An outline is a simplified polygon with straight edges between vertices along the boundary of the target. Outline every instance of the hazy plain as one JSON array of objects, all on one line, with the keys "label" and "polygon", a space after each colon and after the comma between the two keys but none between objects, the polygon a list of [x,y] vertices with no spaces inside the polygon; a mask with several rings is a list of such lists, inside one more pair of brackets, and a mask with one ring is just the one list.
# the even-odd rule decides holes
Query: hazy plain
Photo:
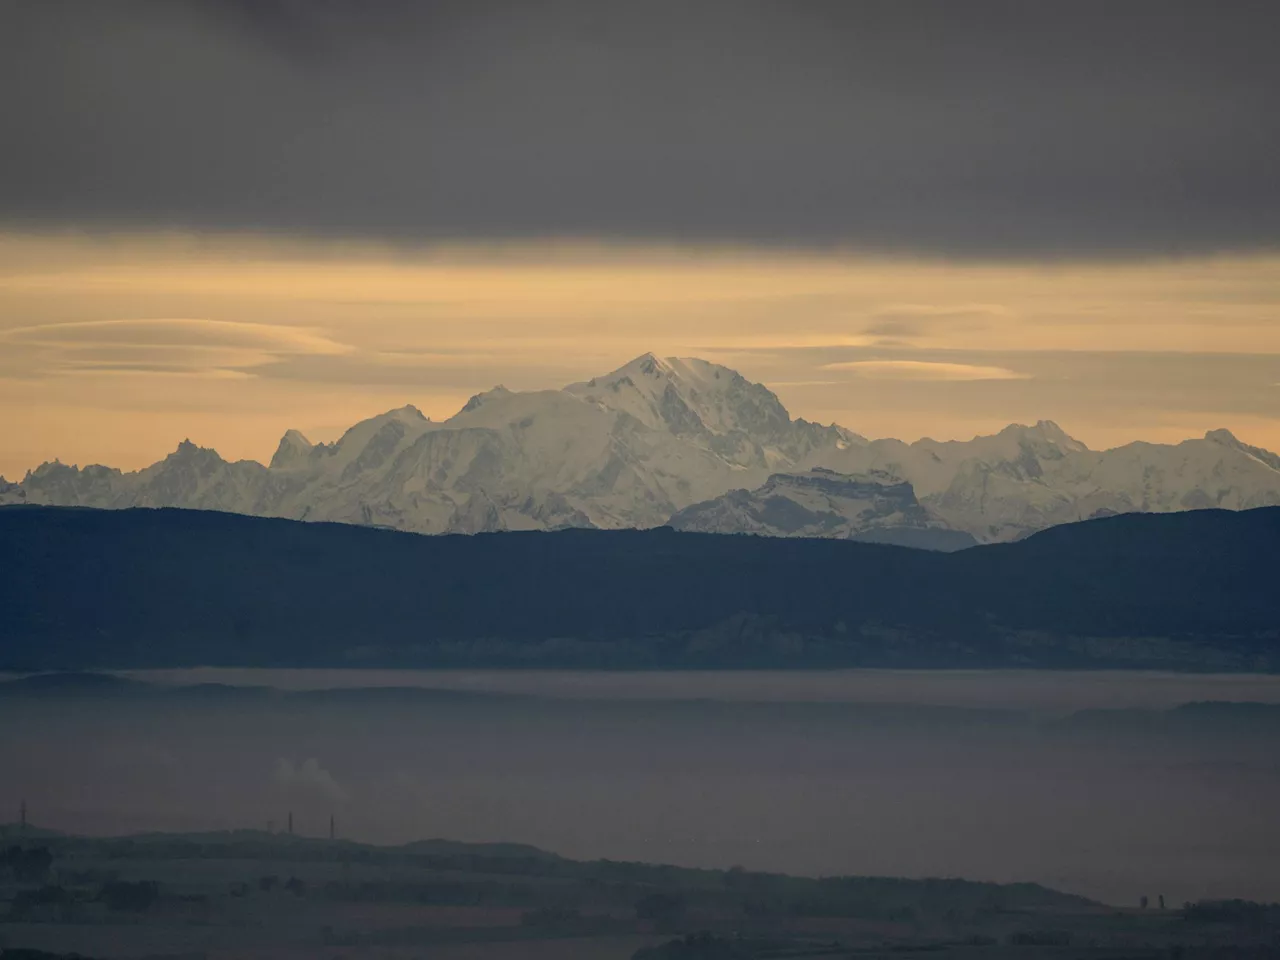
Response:
[{"label": "hazy plain", "polygon": [[527,842],[574,858],[609,858],[803,873],[961,877],[1004,881],[1029,880],[1123,905],[1163,894],[1171,904],[1210,896],[1280,900],[1280,722],[1280,707],[1174,708],[1199,701],[1280,704],[1280,678],[1122,673],[969,672],[699,673],[454,673],[205,670],[135,675],[163,688],[73,689],[0,695],[0,804],[15,811],[23,799],[38,825],[92,833],[266,827],[283,830],[291,811],[297,831],[323,836],[333,815],[340,836],[385,843],[433,837]]}]

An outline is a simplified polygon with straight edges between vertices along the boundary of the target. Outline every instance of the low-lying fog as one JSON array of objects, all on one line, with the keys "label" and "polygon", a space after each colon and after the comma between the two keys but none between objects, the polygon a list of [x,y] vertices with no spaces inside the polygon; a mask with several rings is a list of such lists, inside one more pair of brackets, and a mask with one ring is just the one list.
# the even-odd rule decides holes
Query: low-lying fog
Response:
[{"label": "low-lying fog", "polygon": [[[1280,678],[1098,673],[686,673],[678,674],[191,671],[140,676],[168,690],[0,692],[0,820],[13,819],[23,798],[36,825],[95,833],[284,826],[291,810],[297,832],[326,835],[331,813],[342,837],[388,843],[433,837],[527,842],[569,856],[753,868],[810,874],[942,875],[1005,881],[1030,879],[1118,904],[1164,895],[1171,904],[1209,896],[1280,900],[1280,708],[1167,709],[1202,700],[1280,703]],[[211,682],[278,690],[171,689],[172,685]]]}]

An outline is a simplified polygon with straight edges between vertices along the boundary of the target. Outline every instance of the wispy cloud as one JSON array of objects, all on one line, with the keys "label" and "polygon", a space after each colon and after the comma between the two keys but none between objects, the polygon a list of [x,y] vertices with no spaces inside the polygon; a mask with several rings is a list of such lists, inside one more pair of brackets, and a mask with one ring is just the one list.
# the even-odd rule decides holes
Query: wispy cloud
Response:
[{"label": "wispy cloud", "polygon": [[6,338],[18,342],[59,345],[82,344],[130,344],[148,346],[206,346],[251,347],[309,353],[341,353],[349,350],[346,346],[309,329],[276,324],[189,318],[148,318],[144,319],[121,319],[52,323],[11,328],[3,333]]},{"label": "wispy cloud", "polygon": [[307,356],[336,356],[351,353],[352,348],[312,329],[278,324],[241,322],[193,318],[151,318],[61,322],[16,327],[0,333],[0,339],[14,355],[26,355],[32,372],[48,374],[125,372],[190,374],[199,376],[244,377],[248,370],[284,359]]},{"label": "wispy cloud", "polygon": [[824,364],[821,369],[847,371],[861,377],[873,379],[943,381],[1020,380],[1031,379],[1031,375],[1002,367],[943,362],[904,360],[858,360]]},{"label": "wispy cloud", "polygon": [[871,320],[863,329],[864,333],[871,336],[899,339],[910,339],[923,336],[941,327],[951,332],[981,329],[994,322],[1010,320],[1012,312],[1002,305],[981,303],[963,304],[925,304],[895,303],[876,309],[872,314]]}]

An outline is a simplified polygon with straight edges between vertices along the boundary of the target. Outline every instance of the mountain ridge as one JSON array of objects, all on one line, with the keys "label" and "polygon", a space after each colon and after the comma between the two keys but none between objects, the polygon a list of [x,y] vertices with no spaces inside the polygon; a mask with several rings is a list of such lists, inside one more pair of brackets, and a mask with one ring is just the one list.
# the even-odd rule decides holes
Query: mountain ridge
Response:
[{"label": "mountain ridge", "polygon": [[[795,489],[816,469],[842,475],[853,485],[885,474],[908,484],[934,526],[982,542],[1012,540],[1053,525],[1114,513],[1219,507],[1241,509],[1280,504],[1280,457],[1220,429],[1173,446],[1138,442],[1104,451],[1093,451],[1048,419],[964,441],[869,439],[844,427],[793,419],[774,393],[727,367],[694,358],[665,358],[646,353],[605,375],[551,390],[512,391],[500,386],[477,394],[449,419],[433,421],[410,404],[358,422],[330,443],[313,443],[298,430],[286,430],[268,464],[228,460],[185,439],[169,456],[139,471],[48,462],[32,470],[19,483],[0,483],[0,502],[93,507],[170,506],[306,520],[326,520],[434,533],[579,527],[646,528],[684,521],[684,511],[740,491],[758,490],[786,475]],[[715,531],[856,538],[877,529],[875,524],[800,525],[795,531],[761,527],[740,511],[724,510]]]},{"label": "mountain ridge", "polygon": [[1124,515],[1058,526],[1018,541],[946,553],[845,540],[740,536],[681,532],[670,529],[522,531],[436,537],[336,523],[317,524],[212,511],[13,506],[0,508],[0,671],[202,666],[742,668],[765,667],[1113,667],[1175,670],[1280,671],[1280,596],[1274,589],[1274,544],[1280,541],[1280,508]]}]

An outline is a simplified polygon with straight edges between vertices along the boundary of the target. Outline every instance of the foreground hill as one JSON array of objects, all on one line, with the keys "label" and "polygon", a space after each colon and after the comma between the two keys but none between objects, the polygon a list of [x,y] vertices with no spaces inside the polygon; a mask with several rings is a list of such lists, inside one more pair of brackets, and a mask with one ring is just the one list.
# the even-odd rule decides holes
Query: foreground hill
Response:
[{"label": "foreground hill", "polygon": [[31,838],[15,825],[0,825],[0,835],[14,844],[0,853],[0,876],[17,875],[10,901],[0,906],[8,943],[37,944],[56,953],[17,948],[0,953],[7,960],[81,960],[85,946],[96,956],[155,956],[154,943],[167,945],[166,957],[354,957],[424,956],[624,958],[671,955],[663,943],[692,944],[699,952],[673,954],[683,957],[785,958],[848,957],[850,945],[881,946],[890,938],[916,948],[923,941],[934,952],[965,943],[1018,942],[1050,922],[1084,940],[1106,934],[1108,907],[1036,884],[850,876],[813,878],[735,869],[703,869],[610,860],[576,861],[515,844],[479,844],[433,840],[391,847],[246,830],[223,833],[142,835],[113,838],[66,836]]},{"label": "foreground hill", "polygon": [[708,535],[669,530],[532,532],[432,538],[338,524],[310,524],[210,512],[13,507],[0,509],[0,670],[208,665],[529,666],[1113,666],[1249,670],[1280,670],[1280,593],[1274,590],[1280,509],[1129,515],[1061,526],[1021,541],[944,554],[861,542]]},{"label": "foreground hill", "polygon": [[[793,418],[770,389],[716,363],[646,354],[608,374],[558,389],[516,392],[500,387],[478,394],[446,421],[431,421],[410,404],[357,423],[332,443],[313,444],[297,430],[287,430],[269,464],[226,461],[215,451],[184,440],[167,458],[134,473],[98,465],[42,464],[15,484],[0,479],[0,503],[116,508],[171,507],[389,527],[423,534],[566,528],[647,528],[672,523],[710,532],[867,539],[953,549],[972,541],[1007,541],[1053,525],[1117,513],[1280,506],[1280,457],[1219,430],[1176,445],[1139,443],[1093,452],[1051,422],[1010,426],[996,434],[961,442],[869,440],[850,430]],[[902,497],[918,499],[895,527],[871,501],[887,505]],[[850,488],[828,497],[813,482],[823,475]],[[866,492],[886,479],[903,487],[887,499]]]},{"label": "foreground hill", "polygon": [[87,837],[0,823],[0,837],[46,848],[56,858],[112,861],[139,860],[157,864],[173,861],[185,866],[198,861],[270,861],[274,866],[343,862],[374,866],[423,868],[445,874],[476,875],[481,879],[507,877],[596,881],[597,891],[617,884],[614,895],[634,887],[641,896],[655,888],[725,900],[742,900],[743,888],[755,888],[758,896],[776,891],[796,894],[828,892],[832,907],[838,901],[863,915],[882,916],[911,905],[922,912],[1058,909],[1085,910],[1102,905],[1088,899],[1029,882],[1003,883],[936,878],[922,879],[861,876],[810,878],[771,873],[696,868],[609,860],[579,861],[523,844],[499,842],[473,843],[433,838],[391,846],[245,830],[198,833],[150,833],[119,837]]}]

